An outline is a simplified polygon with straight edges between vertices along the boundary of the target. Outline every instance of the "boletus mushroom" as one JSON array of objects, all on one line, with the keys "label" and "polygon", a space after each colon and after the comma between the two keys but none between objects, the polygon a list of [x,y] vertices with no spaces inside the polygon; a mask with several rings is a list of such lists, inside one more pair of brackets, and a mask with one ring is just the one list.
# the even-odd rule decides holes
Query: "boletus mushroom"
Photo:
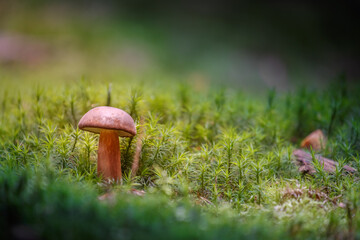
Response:
[{"label": "boletus mushroom", "polygon": [[91,109],[79,121],[78,127],[82,130],[100,134],[98,149],[97,171],[98,175],[106,179],[120,180],[122,176],[121,173],[121,161],[119,141],[119,137],[133,137],[136,133],[136,129],[134,121],[130,115],[123,110],[112,107],[102,106]]}]

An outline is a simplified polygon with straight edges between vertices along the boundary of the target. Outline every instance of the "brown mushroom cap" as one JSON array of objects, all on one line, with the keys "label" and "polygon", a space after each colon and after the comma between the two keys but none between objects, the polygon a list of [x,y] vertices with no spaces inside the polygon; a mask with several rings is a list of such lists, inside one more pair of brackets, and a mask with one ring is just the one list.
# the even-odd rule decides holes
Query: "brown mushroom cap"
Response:
[{"label": "brown mushroom cap", "polygon": [[136,129],[134,121],[130,115],[124,111],[120,109],[112,107],[102,106],[101,107],[97,107],[90,110],[81,118],[79,122],[78,127],[83,130],[99,134],[103,130],[112,130],[116,131],[119,136],[124,137],[131,137],[136,135]]}]

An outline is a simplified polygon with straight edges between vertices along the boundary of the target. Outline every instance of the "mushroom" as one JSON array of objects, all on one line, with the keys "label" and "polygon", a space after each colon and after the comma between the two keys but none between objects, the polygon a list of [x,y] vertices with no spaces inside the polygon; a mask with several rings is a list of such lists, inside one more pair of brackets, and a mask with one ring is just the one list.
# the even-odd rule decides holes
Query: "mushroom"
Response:
[{"label": "mushroom", "polygon": [[98,149],[97,171],[98,175],[106,179],[120,180],[122,176],[121,173],[121,169],[119,137],[133,137],[136,133],[135,123],[131,116],[123,110],[112,107],[102,106],[91,109],[79,121],[78,127],[82,130],[100,134]]}]

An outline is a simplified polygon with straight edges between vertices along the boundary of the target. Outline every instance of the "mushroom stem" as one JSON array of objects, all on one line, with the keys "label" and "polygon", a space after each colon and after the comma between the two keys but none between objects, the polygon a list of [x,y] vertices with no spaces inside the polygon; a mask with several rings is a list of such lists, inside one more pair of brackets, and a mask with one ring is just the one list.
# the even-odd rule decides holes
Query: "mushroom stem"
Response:
[{"label": "mushroom stem", "polygon": [[122,176],[121,173],[121,167],[119,142],[119,138],[117,132],[112,130],[103,130],[100,132],[100,136],[98,150],[98,160],[97,171],[98,175],[103,177],[105,179],[109,179],[120,180]]}]

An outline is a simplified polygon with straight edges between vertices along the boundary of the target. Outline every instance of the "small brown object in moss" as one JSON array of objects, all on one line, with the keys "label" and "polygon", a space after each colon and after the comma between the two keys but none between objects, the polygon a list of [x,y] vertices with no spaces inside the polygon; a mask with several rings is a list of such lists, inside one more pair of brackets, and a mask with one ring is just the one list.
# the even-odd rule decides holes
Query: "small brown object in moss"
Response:
[{"label": "small brown object in moss", "polygon": [[306,148],[310,149],[311,148],[316,151],[318,151],[324,148],[325,148],[326,143],[326,139],[323,133],[319,128],[318,130],[316,130],[307,136],[301,143],[301,148]]},{"label": "small brown object in moss", "polygon": [[[313,159],[311,154],[304,151],[300,149],[297,149],[293,151],[293,155],[296,159],[297,163],[299,166],[299,171],[303,173],[306,173],[312,175],[316,173],[316,171],[313,164]],[[331,173],[335,172],[338,162],[332,160],[321,156],[320,155],[316,155],[315,157],[318,162],[322,165],[324,170],[327,172]],[[357,171],[357,170],[347,165],[344,165],[343,168],[345,172],[349,173],[353,173]]]}]

